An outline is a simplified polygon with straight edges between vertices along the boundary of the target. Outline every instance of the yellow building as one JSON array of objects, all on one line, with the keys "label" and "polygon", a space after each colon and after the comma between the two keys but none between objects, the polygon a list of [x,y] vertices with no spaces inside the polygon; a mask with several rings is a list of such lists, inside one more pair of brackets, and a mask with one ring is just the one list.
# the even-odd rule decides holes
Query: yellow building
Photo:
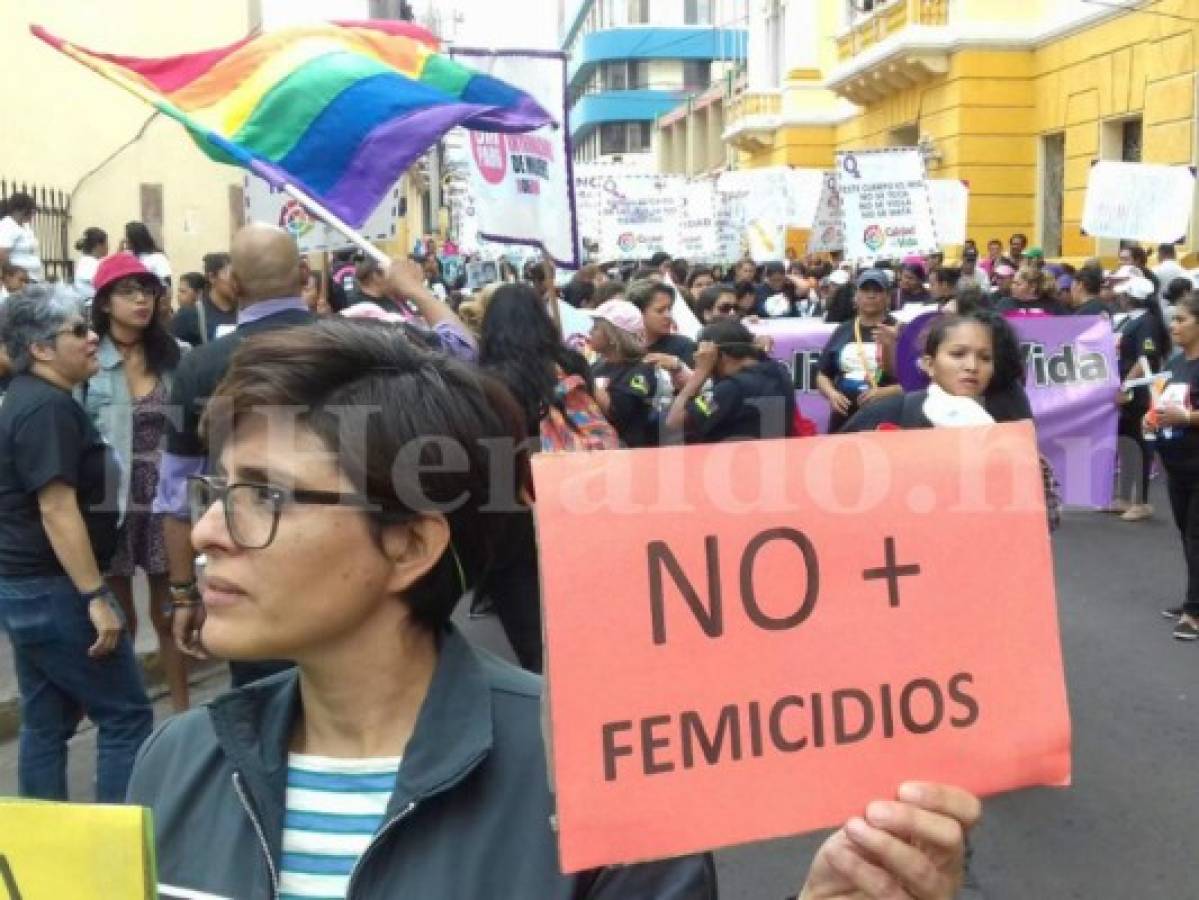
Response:
[{"label": "yellow building", "polygon": [[[1079,229],[1089,168],[1095,159],[1109,159],[1176,164],[1195,164],[1196,43],[1199,38],[1199,0],[1127,4],[1067,0],[753,0],[747,78],[725,109],[725,139],[737,150],[739,166],[831,167],[836,150],[921,145],[932,177],[965,179],[970,187],[968,234],[980,244],[1023,231],[1050,256],[1080,257],[1115,253],[1115,243],[1088,238]],[[1196,247],[1194,228],[1188,246]]]},{"label": "yellow building", "polygon": [[[108,231],[114,252],[128,220],[143,220],[160,240],[176,274],[199,269],[203,253],[228,248],[230,234],[242,223],[242,171],[208,161],[176,122],[154,115],[154,110],[31,36],[28,25],[36,23],[77,44],[111,52],[142,56],[164,56],[221,45],[241,38],[260,25],[260,5],[254,0],[209,0],[203,3],[117,0],[95,3],[78,0],[40,0],[36,3],[0,3],[0,30],[6,37],[0,76],[6,86],[4,138],[0,142],[0,177],[11,191],[13,182],[51,189],[69,198],[68,253],[84,227],[98,226]],[[48,245],[46,232],[40,229],[46,259],[65,263],[63,247]],[[51,266],[51,274],[62,274],[63,265]]]}]

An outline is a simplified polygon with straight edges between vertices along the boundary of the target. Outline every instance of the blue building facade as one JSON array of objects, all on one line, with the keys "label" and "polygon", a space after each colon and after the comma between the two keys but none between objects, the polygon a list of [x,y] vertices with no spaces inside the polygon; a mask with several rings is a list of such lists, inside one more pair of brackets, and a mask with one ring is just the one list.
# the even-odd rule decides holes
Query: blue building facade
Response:
[{"label": "blue building facade", "polygon": [[652,138],[655,120],[689,98],[699,96],[743,63],[747,44],[748,0],[580,0],[567,15],[561,45],[569,54],[570,122],[576,162],[619,159],[627,163],[641,161],[652,169]]}]

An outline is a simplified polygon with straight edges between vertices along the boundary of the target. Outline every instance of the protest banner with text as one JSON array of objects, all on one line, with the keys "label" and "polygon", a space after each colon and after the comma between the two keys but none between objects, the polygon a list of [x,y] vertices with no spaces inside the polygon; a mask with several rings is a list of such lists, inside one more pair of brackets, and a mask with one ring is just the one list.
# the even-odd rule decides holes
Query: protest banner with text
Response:
[{"label": "protest banner with text", "polygon": [[923,162],[918,149],[896,148],[887,150],[842,152],[837,154],[837,181],[841,202],[845,242],[845,254],[848,259],[865,262],[881,259],[900,259],[912,255],[925,255],[939,249]]},{"label": "protest banner with text", "polygon": [[1091,237],[1136,240],[1157,244],[1182,242],[1187,236],[1195,197],[1195,167],[1104,161],[1095,162],[1089,173],[1081,226],[1084,233]]},{"label": "protest banner with text", "polygon": [[[932,430],[582,454],[541,454],[533,458],[561,863],[565,871],[678,855],[835,825],[911,778],[956,784],[983,795],[1034,785],[1065,785],[1070,779],[1070,730],[1040,468],[1031,423],[973,429]],[[578,541],[579,533],[600,531],[602,541]]]}]

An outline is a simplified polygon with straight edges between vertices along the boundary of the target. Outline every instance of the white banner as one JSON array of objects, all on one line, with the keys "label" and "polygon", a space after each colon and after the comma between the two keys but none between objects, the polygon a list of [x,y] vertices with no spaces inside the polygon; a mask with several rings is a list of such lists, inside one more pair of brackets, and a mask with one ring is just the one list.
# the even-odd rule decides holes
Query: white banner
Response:
[{"label": "white banner", "polygon": [[844,238],[840,195],[837,188],[837,180],[835,172],[822,173],[822,188],[819,202],[809,236],[808,249],[810,253],[823,253],[840,252],[844,246]]},{"label": "white banner", "polygon": [[540,247],[560,266],[576,269],[580,264],[577,242],[573,233],[572,186],[568,177],[569,165],[566,120],[566,62],[564,53],[545,51],[453,49],[450,55],[467,66],[496,77],[530,94],[555,117],[557,123],[522,135],[469,131],[466,146],[467,182],[479,240]]},{"label": "white banner", "polygon": [[[264,223],[286,229],[294,236],[301,253],[329,252],[350,246],[350,242],[336,230],[324,224],[290,196],[273,188],[261,178],[246,174],[243,186],[247,222]],[[358,231],[362,236],[371,241],[388,241],[395,238],[400,199],[400,189],[398,184]]]},{"label": "white banner", "polygon": [[662,175],[624,175],[605,179],[600,198],[600,216],[599,257],[604,261],[621,259],[636,260],[647,259],[657,252],[676,253],[680,231],[686,208],[684,194],[688,180],[682,176]]},{"label": "white banner", "polygon": [[706,261],[716,259],[719,253],[716,228],[717,210],[717,195],[712,179],[687,181],[683,191],[684,211],[679,224],[679,234],[676,253],[689,261]]},{"label": "white banner", "polygon": [[1108,161],[1100,161],[1092,167],[1088,181],[1082,221],[1082,232],[1092,237],[1134,240],[1155,244],[1175,243],[1185,239],[1188,233],[1194,200],[1196,177],[1194,167],[1174,166]]},{"label": "white banner", "polygon": [[911,255],[925,255],[938,249],[923,161],[916,148],[898,148],[886,150],[839,152],[837,156],[837,182],[842,202],[846,257],[855,261],[872,261],[880,259],[899,259]]},{"label": "white banner", "polygon": [[929,179],[927,183],[938,244],[943,245],[961,245],[965,243],[967,232],[967,220],[969,192],[966,183],[957,179]]}]

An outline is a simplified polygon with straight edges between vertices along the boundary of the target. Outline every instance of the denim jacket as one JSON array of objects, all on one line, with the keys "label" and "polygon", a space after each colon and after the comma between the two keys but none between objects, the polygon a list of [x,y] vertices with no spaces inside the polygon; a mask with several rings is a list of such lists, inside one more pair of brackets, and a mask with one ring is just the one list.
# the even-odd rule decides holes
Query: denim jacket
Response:
[{"label": "denim jacket", "polygon": [[[80,390],[77,397],[104,439],[115,450],[120,468],[120,489],[118,495],[120,519],[124,521],[129,501],[132,469],[133,403],[124,371],[122,355],[108,335],[101,339],[98,350],[99,370]],[[173,373],[169,372],[161,376],[169,395]]]}]

